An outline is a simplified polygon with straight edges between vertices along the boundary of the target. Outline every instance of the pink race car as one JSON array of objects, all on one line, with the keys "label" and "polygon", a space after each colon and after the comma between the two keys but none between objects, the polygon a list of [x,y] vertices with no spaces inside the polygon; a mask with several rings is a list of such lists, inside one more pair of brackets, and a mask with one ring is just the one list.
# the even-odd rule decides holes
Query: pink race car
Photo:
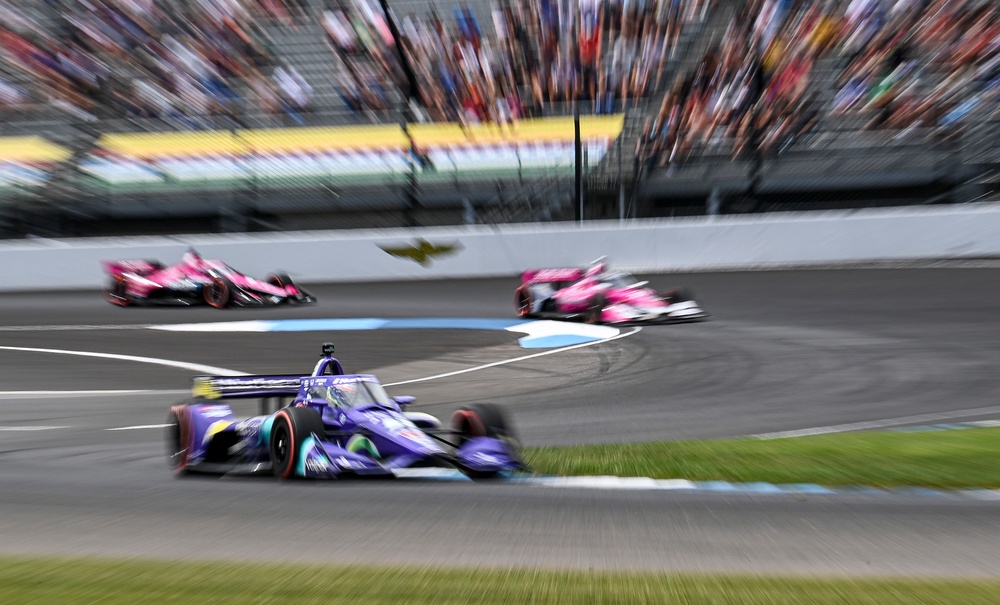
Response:
[{"label": "pink race car", "polygon": [[688,294],[681,290],[658,292],[648,287],[646,281],[638,281],[627,273],[609,272],[607,263],[601,260],[586,268],[560,268],[529,270],[522,273],[521,284],[515,292],[515,305],[518,315],[525,318],[538,317],[569,319],[582,319],[590,323],[671,322],[703,320],[708,316]]},{"label": "pink race car", "polygon": [[296,285],[287,275],[279,273],[260,280],[247,276],[233,269],[220,260],[204,260],[193,250],[188,250],[177,264],[165,266],[156,261],[136,260],[105,261],[101,263],[110,281],[104,292],[105,298],[114,305],[125,306],[143,304],[186,305],[207,304],[213,307],[275,305],[285,303],[311,303],[317,301],[310,293]]}]

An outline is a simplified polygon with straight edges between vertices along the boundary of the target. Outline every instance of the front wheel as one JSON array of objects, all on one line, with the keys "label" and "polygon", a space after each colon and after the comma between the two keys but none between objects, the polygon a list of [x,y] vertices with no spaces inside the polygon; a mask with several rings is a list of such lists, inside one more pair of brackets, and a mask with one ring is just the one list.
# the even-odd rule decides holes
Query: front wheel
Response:
[{"label": "front wheel", "polygon": [[584,315],[584,319],[587,323],[594,324],[602,323],[604,310],[606,304],[606,300],[604,296],[599,294],[592,299]]},{"label": "front wheel", "polygon": [[208,305],[218,309],[224,308],[231,303],[234,286],[231,281],[224,277],[219,276],[213,278],[212,282],[203,287],[203,296],[205,301]]},{"label": "front wheel", "polygon": [[[455,436],[456,448],[460,448],[469,440],[478,437],[491,437],[503,441],[516,454],[519,444],[515,430],[501,407],[493,403],[474,403],[462,407],[455,411],[451,418],[452,431]],[[497,475],[496,471],[486,472],[463,468],[462,472],[473,479],[481,479],[493,477]]]},{"label": "front wheel", "polygon": [[694,299],[692,294],[688,291],[684,289],[679,288],[661,293],[661,298],[668,304],[674,304],[688,301]]},{"label": "front wheel", "polygon": [[457,446],[461,447],[469,439],[477,437],[489,437],[516,440],[516,435],[502,408],[495,403],[475,403],[461,407],[453,413],[451,421],[453,431],[456,436]]},{"label": "front wheel", "polygon": [[322,436],[326,433],[319,413],[308,407],[287,407],[278,411],[275,415],[271,427],[269,448],[271,460],[275,477],[281,480],[286,480],[294,476],[295,469],[301,455],[301,444],[313,433]]},{"label": "front wheel", "polygon": [[301,288],[296,284],[292,280],[286,273],[277,273],[268,276],[266,280],[269,284],[286,291],[288,296],[288,300],[299,303],[305,303],[314,302],[315,300],[311,293]]}]

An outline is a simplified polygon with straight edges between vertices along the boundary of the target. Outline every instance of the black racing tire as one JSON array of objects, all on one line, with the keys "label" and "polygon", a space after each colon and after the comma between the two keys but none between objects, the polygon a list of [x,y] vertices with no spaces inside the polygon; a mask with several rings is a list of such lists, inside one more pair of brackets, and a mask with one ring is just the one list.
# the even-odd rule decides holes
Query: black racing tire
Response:
[{"label": "black racing tire", "polygon": [[689,290],[682,288],[678,288],[668,291],[662,292],[660,296],[667,304],[674,304],[695,299]]},{"label": "black racing tire", "polygon": [[606,297],[602,294],[598,294],[593,297],[584,314],[584,319],[586,323],[595,324],[601,323],[603,319],[603,310],[606,305]]},{"label": "black racing tire", "polygon": [[182,476],[188,472],[188,457],[190,449],[190,419],[188,403],[179,403],[171,407],[167,420],[166,437],[166,448],[168,464],[177,476]]},{"label": "black racing tire", "polygon": [[104,296],[107,301],[118,306],[129,306],[133,303],[127,293],[128,279],[120,275],[114,275],[109,277],[109,283],[104,292]]},{"label": "black racing tire", "polygon": [[298,294],[288,298],[289,302],[302,303],[312,302],[315,300],[311,293],[305,290],[295,283],[289,275],[285,273],[277,272],[266,277],[266,282],[270,284],[283,289],[289,286],[294,286]]},{"label": "black racing tire", "polygon": [[293,283],[290,277],[285,273],[277,273],[269,275],[266,279],[267,283],[283,289],[286,286]]},{"label": "black racing tire", "polygon": [[294,470],[299,460],[301,443],[307,438],[314,433],[320,436],[324,436],[325,430],[320,414],[316,411],[307,407],[286,407],[277,412],[271,425],[269,451],[275,477],[280,480],[287,480],[294,477]]},{"label": "black racing tire", "polygon": [[523,286],[516,290],[515,297],[515,307],[518,317],[525,318],[529,318],[533,317],[531,296],[530,289]]},{"label": "black racing tire", "polygon": [[218,309],[222,309],[228,306],[232,301],[232,297],[235,290],[234,284],[227,278],[223,276],[217,276],[213,278],[212,282],[204,286],[202,292],[204,300],[208,305]]},{"label": "black racing tire", "polygon": [[492,403],[473,403],[461,407],[452,414],[451,424],[459,447],[473,437],[491,437],[503,439],[516,439],[516,434],[504,411],[499,405]]},{"label": "black racing tire", "polygon": [[[519,457],[519,441],[515,430],[501,407],[493,403],[475,403],[461,407],[453,413],[451,421],[453,433],[455,437],[456,449],[460,447],[471,438],[484,436],[496,438],[505,442],[515,455]],[[476,471],[466,468],[460,468],[461,472],[473,479],[487,479],[497,476],[497,472]]]}]

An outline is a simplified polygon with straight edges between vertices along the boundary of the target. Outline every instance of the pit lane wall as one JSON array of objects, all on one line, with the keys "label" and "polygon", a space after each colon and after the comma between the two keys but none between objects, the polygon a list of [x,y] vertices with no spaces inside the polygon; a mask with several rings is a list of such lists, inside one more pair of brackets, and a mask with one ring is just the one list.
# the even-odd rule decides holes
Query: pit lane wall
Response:
[{"label": "pit lane wall", "polygon": [[608,222],[569,223],[378,230],[52,240],[45,239],[13,240],[0,243],[1,289],[9,291],[55,289],[97,289],[105,282],[99,261],[106,259],[141,258],[174,263],[188,247],[194,247],[206,258],[220,258],[238,270],[260,277],[274,270],[284,270],[303,283],[515,276],[528,267],[579,266],[606,254],[614,267],[639,272],[705,271],[924,259],[980,258],[1000,255],[1000,204],[971,204],[962,206],[803,213]]}]

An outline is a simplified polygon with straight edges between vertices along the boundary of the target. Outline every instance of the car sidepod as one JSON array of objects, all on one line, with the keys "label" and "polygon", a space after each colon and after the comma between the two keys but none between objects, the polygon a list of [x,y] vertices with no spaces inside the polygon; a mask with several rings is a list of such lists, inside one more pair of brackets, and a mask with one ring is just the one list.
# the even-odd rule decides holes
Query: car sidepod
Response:
[{"label": "car sidepod", "polygon": [[[446,451],[402,413],[391,410],[371,408],[360,413],[359,424],[367,442],[367,446],[376,452],[376,456],[387,468],[396,469],[419,465],[439,466],[446,463]],[[355,441],[356,450],[360,450],[360,443]]]},{"label": "car sidepod", "polygon": [[335,478],[345,473],[360,475],[391,475],[391,470],[377,460],[365,454],[354,452],[333,442],[322,441],[311,435],[302,442],[296,470],[296,475],[303,478]]}]

